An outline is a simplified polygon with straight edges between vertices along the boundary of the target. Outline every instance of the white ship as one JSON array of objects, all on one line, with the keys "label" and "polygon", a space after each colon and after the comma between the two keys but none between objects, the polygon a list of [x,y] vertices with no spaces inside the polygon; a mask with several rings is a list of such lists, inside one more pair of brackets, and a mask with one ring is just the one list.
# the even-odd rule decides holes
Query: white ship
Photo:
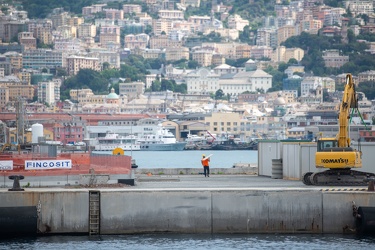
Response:
[{"label": "white ship", "polygon": [[184,150],[186,143],[187,142],[179,142],[177,141],[175,136],[167,129],[163,128],[161,124],[160,124],[155,132],[156,133],[142,135],[138,140],[138,141],[141,145],[141,151],[179,151]]},{"label": "white ship", "polygon": [[95,146],[94,145],[94,150],[99,151],[112,151],[117,148],[120,148],[125,151],[139,151],[140,149],[140,143],[138,142],[136,137],[132,135],[126,136],[120,136],[119,134],[113,133],[108,132],[105,137],[101,137],[97,138],[97,142]]}]

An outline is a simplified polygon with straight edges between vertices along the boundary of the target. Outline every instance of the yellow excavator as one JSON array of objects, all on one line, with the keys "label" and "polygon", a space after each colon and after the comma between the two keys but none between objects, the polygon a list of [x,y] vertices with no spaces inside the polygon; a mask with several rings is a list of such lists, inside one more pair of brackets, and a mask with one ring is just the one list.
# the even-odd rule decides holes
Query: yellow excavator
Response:
[{"label": "yellow excavator", "polygon": [[365,185],[364,178],[375,177],[375,173],[370,173],[352,170],[352,168],[362,168],[362,152],[351,147],[349,135],[350,109],[358,109],[358,100],[356,95],[355,86],[351,74],[347,74],[343,97],[339,113],[339,131],[336,138],[319,138],[317,142],[317,151],[315,157],[316,168],[326,168],[327,170],[320,172],[308,172],[302,175],[302,182],[307,185],[320,185],[325,186],[329,185],[352,186],[358,186]]}]

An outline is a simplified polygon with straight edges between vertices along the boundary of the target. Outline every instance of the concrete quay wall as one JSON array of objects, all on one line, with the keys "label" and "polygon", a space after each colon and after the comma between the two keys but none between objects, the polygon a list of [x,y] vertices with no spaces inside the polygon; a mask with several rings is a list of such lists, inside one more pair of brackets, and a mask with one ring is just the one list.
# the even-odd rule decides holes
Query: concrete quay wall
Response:
[{"label": "concrete quay wall", "polygon": [[[201,168],[146,168],[134,169],[135,174],[142,174],[163,175],[194,175],[203,174],[203,167]],[[245,174],[249,174],[253,175],[258,173],[258,168],[257,164],[245,163],[247,164],[237,165],[233,168],[210,168],[210,174],[215,175]]]},{"label": "concrete quay wall", "polygon": [[[343,233],[345,228],[355,228],[355,220],[352,214],[352,201],[358,206],[375,206],[375,194],[367,191],[330,191],[298,189],[250,189],[246,188],[220,189],[142,189],[138,190],[110,189],[99,189],[100,195],[100,234],[122,234],[164,232],[187,233]],[[23,192],[16,192],[0,191],[0,207],[36,206],[38,211],[38,221],[36,230],[41,233],[51,234],[60,233],[89,233],[89,213],[90,205],[88,189],[78,190],[60,190],[27,190]]]}]

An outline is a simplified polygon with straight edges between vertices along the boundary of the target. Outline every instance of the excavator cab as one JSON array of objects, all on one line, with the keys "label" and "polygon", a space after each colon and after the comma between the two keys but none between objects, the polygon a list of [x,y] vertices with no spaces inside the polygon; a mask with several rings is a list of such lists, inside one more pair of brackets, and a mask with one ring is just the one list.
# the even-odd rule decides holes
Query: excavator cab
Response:
[{"label": "excavator cab", "polygon": [[331,151],[331,149],[339,147],[338,146],[338,142],[337,140],[332,138],[333,139],[322,139],[318,140],[317,145],[317,150],[318,152],[327,151]]}]

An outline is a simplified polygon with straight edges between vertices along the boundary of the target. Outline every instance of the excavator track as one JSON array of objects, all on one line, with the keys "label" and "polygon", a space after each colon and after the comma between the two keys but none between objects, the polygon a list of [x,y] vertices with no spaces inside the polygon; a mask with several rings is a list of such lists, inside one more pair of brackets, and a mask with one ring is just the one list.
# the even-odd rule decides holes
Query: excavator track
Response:
[{"label": "excavator track", "polygon": [[312,173],[312,172],[305,173],[303,176],[303,182],[305,185],[324,186],[366,186],[365,179],[371,177],[375,177],[375,173],[370,173],[352,170],[350,169],[330,169],[325,171]]}]

